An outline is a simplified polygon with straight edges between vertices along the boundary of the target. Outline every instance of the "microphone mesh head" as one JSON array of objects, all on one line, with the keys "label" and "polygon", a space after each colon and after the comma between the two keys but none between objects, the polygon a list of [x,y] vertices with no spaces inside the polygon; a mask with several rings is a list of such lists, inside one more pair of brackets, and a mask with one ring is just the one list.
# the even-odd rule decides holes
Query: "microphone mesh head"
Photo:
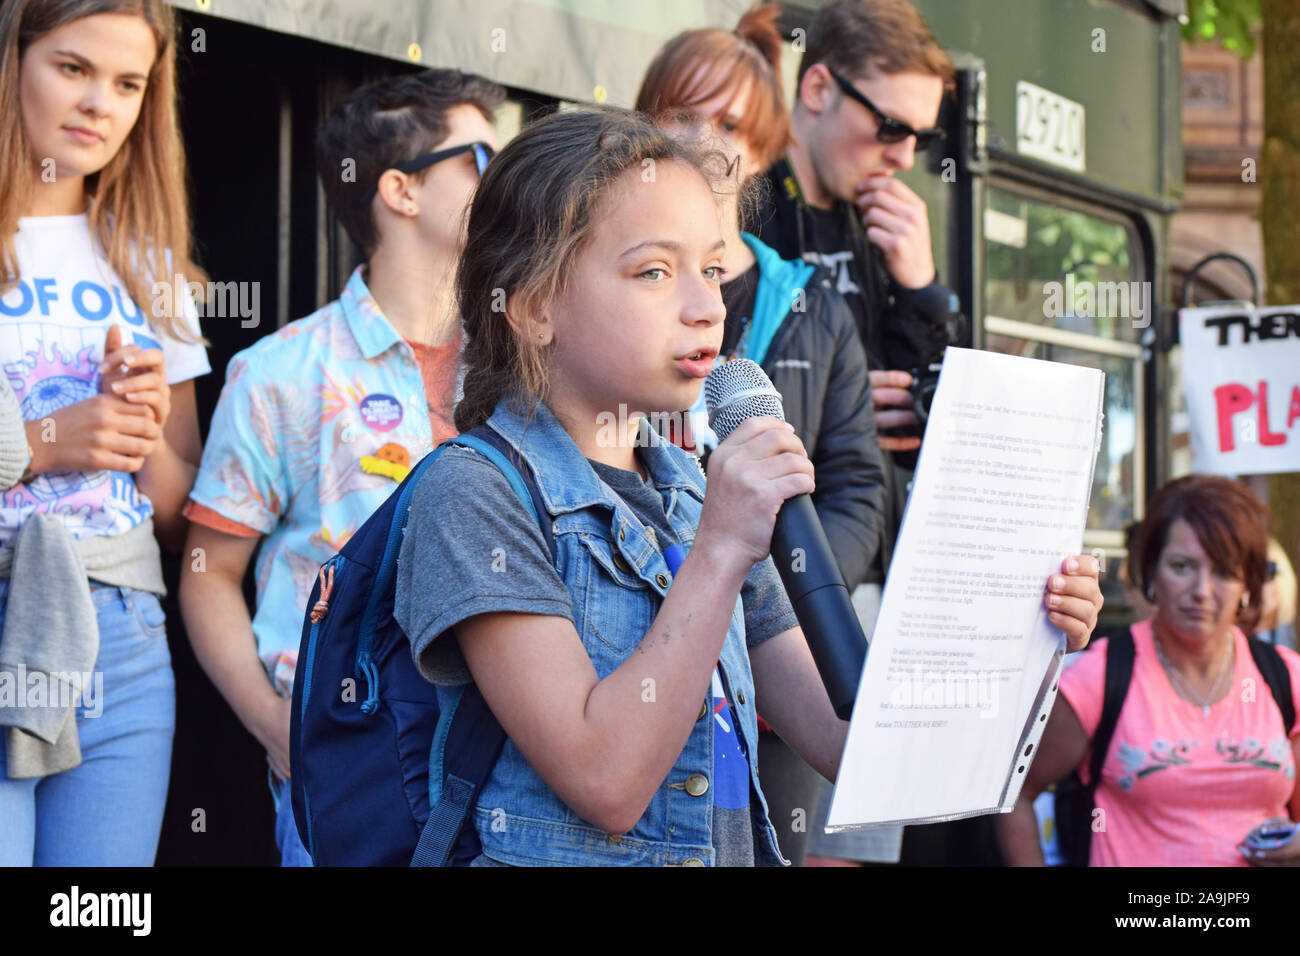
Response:
[{"label": "microphone mesh head", "polygon": [[770,416],[784,420],[783,406],[780,395],[760,366],[749,359],[734,359],[715,367],[706,378],[704,385],[704,395],[709,417],[709,424],[720,442],[725,441],[732,431],[749,417]]}]

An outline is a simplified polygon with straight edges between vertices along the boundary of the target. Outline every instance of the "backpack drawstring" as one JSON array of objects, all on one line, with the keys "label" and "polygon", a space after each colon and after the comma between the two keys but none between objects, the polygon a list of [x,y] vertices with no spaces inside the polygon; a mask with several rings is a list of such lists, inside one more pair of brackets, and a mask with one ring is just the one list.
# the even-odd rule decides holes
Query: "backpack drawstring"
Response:
[{"label": "backpack drawstring", "polygon": [[321,568],[320,573],[320,581],[321,585],[320,598],[311,611],[310,618],[314,625],[324,619],[328,612],[328,604],[334,582],[334,564],[331,562]]},{"label": "backpack drawstring", "polygon": [[379,705],[378,688],[379,682],[377,670],[368,653],[360,656],[358,660],[358,665],[367,682],[368,688],[368,696],[361,706],[362,712],[368,716],[375,713]]},{"label": "backpack drawstring", "polygon": [[[310,617],[313,624],[313,639],[318,624],[327,616],[329,608],[329,602],[334,584],[335,564],[331,562],[320,569],[320,598],[313,608]],[[376,712],[379,704],[378,689],[378,671],[367,652],[358,659],[358,665],[368,684],[368,695],[361,707],[363,713],[369,716]]]}]

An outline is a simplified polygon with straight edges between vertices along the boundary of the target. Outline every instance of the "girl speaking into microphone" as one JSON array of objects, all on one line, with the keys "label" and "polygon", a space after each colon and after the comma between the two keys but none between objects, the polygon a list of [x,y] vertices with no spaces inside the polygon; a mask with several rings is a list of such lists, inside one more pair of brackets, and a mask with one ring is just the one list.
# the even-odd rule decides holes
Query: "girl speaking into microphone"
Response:
[{"label": "girl speaking into microphone", "polygon": [[[464,396],[455,413],[461,432],[486,424],[504,438],[536,482],[556,549],[498,469],[471,449],[448,448],[428,470],[415,490],[399,562],[395,612],[425,678],[440,685],[475,683],[509,738],[478,799],[473,818],[481,852],[472,865],[782,865],[756,768],[757,712],[821,774],[834,779],[848,726],[835,716],[768,553],[776,514],[785,499],[814,491],[813,467],[793,429],[775,418],[750,418],[710,455],[708,490],[692,455],[652,434],[645,414],[691,407],[722,343],[724,241],[715,189],[724,182],[723,167],[634,114],[609,110],[567,112],[544,119],[519,134],[490,164],[474,198],[457,286],[467,339]],[[1081,573],[1065,575],[1063,627],[1075,648],[1087,642],[1100,602],[1092,558],[1080,558]]]}]

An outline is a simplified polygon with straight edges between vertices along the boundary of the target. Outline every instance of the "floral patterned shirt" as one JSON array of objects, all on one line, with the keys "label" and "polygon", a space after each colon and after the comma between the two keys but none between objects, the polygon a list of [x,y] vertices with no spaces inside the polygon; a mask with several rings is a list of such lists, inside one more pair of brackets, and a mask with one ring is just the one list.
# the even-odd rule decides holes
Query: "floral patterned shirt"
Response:
[{"label": "floral patterned shirt", "polygon": [[[1300,730],[1294,728],[1288,737],[1272,693],[1253,662],[1244,634],[1234,627],[1235,661],[1231,691],[1203,716],[1203,709],[1177,695],[1156,655],[1151,622],[1132,625],[1135,648],[1134,672],[1097,787],[1091,846],[1091,866],[1201,866],[1246,865],[1236,848],[1250,829],[1272,816],[1289,817],[1288,806],[1295,789],[1295,762],[1292,745]],[[1100,720],[1108,640],[1099,639],[1096,648],[1081,654],[1061,676],[1060,690],[1091,739]],[[1291,678],[1294,698],[1300,689],[1300,655],[1278,646]],[[1086,783],[1089,756],[1085,758],[1079,770]]]},{"label": "floral patterned shirt", "polygon": [[359,266],[337,300],[267,336],[231,359],[198,474],[185,513],[191,520],[237,536],[265,535],[256,562],[257,608],[252,622],[259,655],[279,693],[291,693],[307,602],[320,565],[341,548],[433,445],[456,434],[449,417],[458,389],[458,353],[451,347],[444,353],[449,366],[443,375],[422,374],[419,357],[388,321],[368,289]]}]

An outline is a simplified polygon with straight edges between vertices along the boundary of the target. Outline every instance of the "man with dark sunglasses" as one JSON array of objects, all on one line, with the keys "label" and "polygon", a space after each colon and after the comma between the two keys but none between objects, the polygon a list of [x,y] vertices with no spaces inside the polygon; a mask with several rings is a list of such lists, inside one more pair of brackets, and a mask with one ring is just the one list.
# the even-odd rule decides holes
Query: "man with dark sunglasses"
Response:
[{"label": "man with dark sunglasses", "polygon": [[955,71],[917,12],[904,0],[835,0],[820,9],[811,26],[792,114],[792,143],[785,156],[768,173],[770,188],[759,236],[784,256],[826,263],[835,270],[840,291],[850,299],[873,367],[882,449],[908,453],[920,447],[920,437],[888,434],[899,427],[920,424],[913,414],[895,406],[912,406],[905,375],[887,370],[918,367],[933,351],[934,339],[949,330],[955,306],[947,289],[937,285],[926,203],[894,175],[913,168],[917,153],[945,139],[937,123],[942,96],[955,85]]},{"label": "man with dark sunglasses", "polygon": [[[926,203],[894,174],[912,169],[918,153],[944,140],[937,119],[943,95],[955,87],[955,69],[918,13],[906,0],[833,0],[818,10],[808,33],[791,120],[792,141],[784,157],[767,172],[768,188],[759,222],[759,237],[783,256],[828,265],[855,316],[867,355],[886,482],[885,518],[876,564],[852,595],[866,634],[871,634],[905,500],[908,477],[921,443],[920,421],[914,409],[911,369],[925,371],[948,344],[963,344],[965,323],[954,295],[937,281]],[[900,831],[823,835],[827,786],[819,812],[810,814],[807,864],[829,863],[831,858],[886,862],[898,860]]]},{"label": "man with dark sunglasses", "polygon": [[917,151],[924,152],[935,142],[941,141],[947,137],[943,129],[935,127],[919,130],[879,109],[854,83],[835,70],[827,66],[827,70],[836,84],[846,96],[865,107],[875,118],[877,125],[875,136],[877,141],[882,144],[891,145],[905,142],[909,137],[915,139],[915,147]]},{"label": "man with dark sunglasses", "polygon": [[[393,164],[390,169],[407,174],[415,174],[435,164],[467,154],[472,154],[475,169],[477,174],[481,177],[495,152],[495,148],[485,142],[477,141],[449,147],[421,155],[413,159]],[[364,195],[367,202],[371,201],[379,191],[380,180],[376,179]]]},{"label": "man with dark sunglasses", "polygon": [[[461,325],[454,292],[454,276],[464,239],[465,210],[495,147],[494,114],[505,94],[495,83],[449,69],[379,80],[356,91],[332,111],[317,135],[317,168],[329,205],[364,260],[351,274],[337,300],[265,337],[232,358],[186,513],[191,523],[186,554],[204,554],[204,562],[183,564],[180,592],[182,614],[199,663],[268,755],[268,782],[277,808],[275,835],[283,865],[311,865],[292,817],[289,778],[290,701],[307,601],[318,569],[389,496],[414,463],[456,431],[451,417],[460,386]],[[257,550],[257,602],[251,621],[240,585]]]}]

